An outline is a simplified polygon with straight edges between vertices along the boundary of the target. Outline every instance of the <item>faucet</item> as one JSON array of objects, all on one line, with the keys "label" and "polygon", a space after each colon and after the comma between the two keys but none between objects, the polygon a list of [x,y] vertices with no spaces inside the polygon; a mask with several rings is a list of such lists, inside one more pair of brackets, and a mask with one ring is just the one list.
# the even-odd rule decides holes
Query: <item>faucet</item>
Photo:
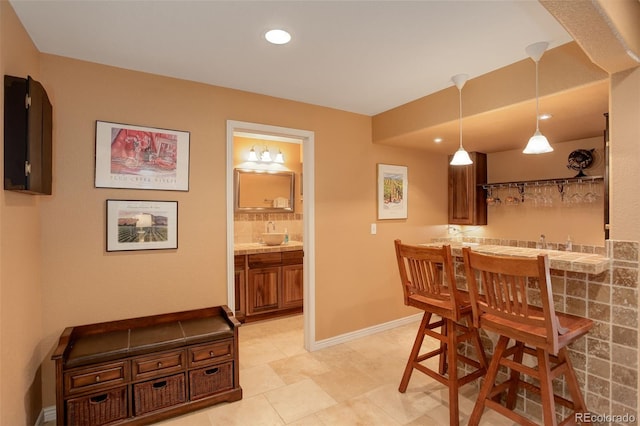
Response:
[{"label": "faucet", "polygon": [[272,229],[274,232],[275,230],[275,224],[271,221],[269,221],[266,226],[266,232],[269,233],[270,231],[270,225]]},{"label": "faucet", "polygon": [[545,235],[541,233],[540,238],[536,246],[536,248],[541,249],[545,249],[547,248],[546,239]]}]

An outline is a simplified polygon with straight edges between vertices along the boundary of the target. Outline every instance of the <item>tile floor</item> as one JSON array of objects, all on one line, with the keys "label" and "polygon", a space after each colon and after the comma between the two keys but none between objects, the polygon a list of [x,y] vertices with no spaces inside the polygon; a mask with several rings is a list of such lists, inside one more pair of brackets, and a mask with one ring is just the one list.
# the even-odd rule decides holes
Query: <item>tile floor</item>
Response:
[{"label": "tile floor", "polygon": [[[303,316],[295,316],[280,319],[243,325],[240,329],[240,382],[243,389],[243,399],[233,403],[226,403],[159,423],[163,426],[202,426],[223,425],[227,426],[286,425],[326,426],[347,425],[380,425],[384,426],[405,425],[449,425],[447,388],[425,375],[414,371],[406,394],[400,394],[397,389],[419,322],[411,324],[310,353],[303,349]],[[461,424],[466,424],[475,400],[476,388],[471,383],[463,388],[460,400]],[[512,424],[496,413],[486,412],[480,425],[500,426]]]},{"label": "tile floor", "polygon": [[[350,426],[354,425],[373,426],[445,426],[449,424],[447,388],[425,375],[414,371],[406,393],[402,394],[397,390],[419,323],[417,322],[310,353],[303,348],[303,319],[302,315],[244,325],[239,329],[240,361],[240,382],[243,389],[243,399],[233,403],[225,403],[158,423],[157,426],[274,426],[278,425],[317,426]],[[462,388],[460,399],[461,425],[466,424],[473,407],[477,391],[473,383]],[[484,414],[480,424],[486,426],[512,426],[511,422],[491,410]],[[55,422],[47,422],[44,426],[54,426]],[[425,345],[434,344],[426,338]]]}]

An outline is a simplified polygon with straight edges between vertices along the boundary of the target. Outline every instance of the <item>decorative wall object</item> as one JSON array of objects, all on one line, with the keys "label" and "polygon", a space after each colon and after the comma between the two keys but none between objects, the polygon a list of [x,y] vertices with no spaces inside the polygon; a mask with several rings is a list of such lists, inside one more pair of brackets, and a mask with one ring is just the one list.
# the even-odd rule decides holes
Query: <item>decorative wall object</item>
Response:
[{"label": "decorative wall object", "polygon": [[189,191],[189,152],[190,132],[145,127],[100,121],[96,121],[96,154],[95,187],[116,188]]},{"label": "decorative wall object", "polygon": [[377,179],[378,183],[377,196],[378,212],[377,219],[407,219],[407,213],[408,175],[408,168],[404,166],[377,164]]},{"label": "decorative wall object", "polygon": [[168,249],[178,249],[178,201],[148,201],[126,200],[107,200],[107,244],[106,248],[108,252],[115,251]]}]

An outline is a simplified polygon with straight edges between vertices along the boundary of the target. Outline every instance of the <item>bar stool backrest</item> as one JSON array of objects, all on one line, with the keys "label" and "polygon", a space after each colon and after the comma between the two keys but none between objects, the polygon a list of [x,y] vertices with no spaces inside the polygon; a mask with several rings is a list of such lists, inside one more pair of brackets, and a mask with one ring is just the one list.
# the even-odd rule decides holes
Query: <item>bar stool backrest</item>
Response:
[{"label": "bar stool backrest", "polygon": [[535,258],[512,257],[484,254],[472,251],[466,246],[463,250],[463,255],[472,308],[474,325],[520,341],[528,342],[555,354],[558,352],[558,331],[559,326],[553,303],[548,255],[539,255]]},{"label": "bar stool backrest", "polygon": [[460,309],[463,303],[455,282],[455,276],[453,266],[453,261],[450,244],[440,247],[423,246],[402,244],[400,240],[395,240],[396,255],[404,294],[404,301],[405,305],[424,308],[423,304],[428,304],[431,312],[456,321],[460,320]]}]

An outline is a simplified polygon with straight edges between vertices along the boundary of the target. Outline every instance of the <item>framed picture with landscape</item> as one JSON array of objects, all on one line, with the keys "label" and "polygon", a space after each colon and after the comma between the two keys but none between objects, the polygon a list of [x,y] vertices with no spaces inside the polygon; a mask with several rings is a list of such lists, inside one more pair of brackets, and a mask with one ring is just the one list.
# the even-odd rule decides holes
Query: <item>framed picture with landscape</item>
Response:
[{"label": "framed picture with landscape", "polygon": [[128,200],[106,200],[106,223],[107,227],[106,238],[106,248],[107,252],[118,251],[172,249],[178,249],[178,201],[150,201]]},{"label": "framed picture with landscape", "polygon": [[190,132],[138,126],[100,121],[96,121],[96,128],[95,187],[137,189],[166,190],[189,191],[189,152]]},{"label": "framed picture with landscape", "polygon": [[408,173],[408,168],[404,166],[382,164],[378,164],[377,167],[377,219],[407,219],[407,214]]}]

